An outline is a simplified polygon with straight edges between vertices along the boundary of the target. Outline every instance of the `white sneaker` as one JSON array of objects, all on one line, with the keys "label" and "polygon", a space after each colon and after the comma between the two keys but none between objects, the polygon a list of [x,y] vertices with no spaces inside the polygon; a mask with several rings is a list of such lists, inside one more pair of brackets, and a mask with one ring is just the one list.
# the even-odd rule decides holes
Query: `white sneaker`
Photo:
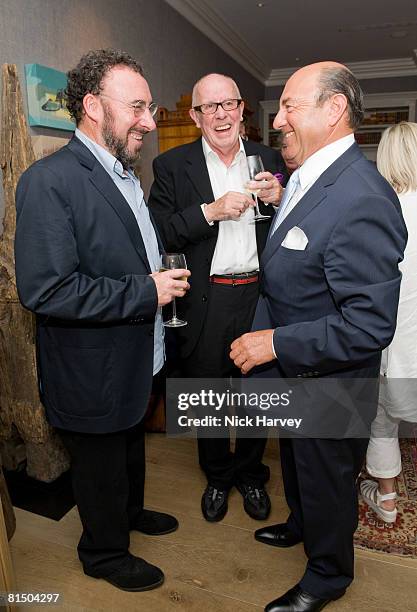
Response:
[{"label": "white sneaker", "polygon": [[378,483],[368,479],[361,482],[360,487],[361,496],[364,502],[386,523],[395,523],[397,516],[397,507],[393,510],[387,510],[381,506],[381,502],[388,500],[395,500],[397,496],[396,492],[381,495],[378,489]]}]

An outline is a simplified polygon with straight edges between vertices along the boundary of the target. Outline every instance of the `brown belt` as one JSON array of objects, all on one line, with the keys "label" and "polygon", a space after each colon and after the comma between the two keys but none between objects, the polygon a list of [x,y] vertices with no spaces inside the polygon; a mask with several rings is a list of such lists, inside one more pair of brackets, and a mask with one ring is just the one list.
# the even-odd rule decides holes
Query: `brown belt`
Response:
[{"label": "brown belt", "polygon": [[258,271],[252,272],[235,274],[219,275],[214,275],[210,276],[210,282],[216,284],[230,285],[232,286],[248,284],[253,283],[258,281]]}]

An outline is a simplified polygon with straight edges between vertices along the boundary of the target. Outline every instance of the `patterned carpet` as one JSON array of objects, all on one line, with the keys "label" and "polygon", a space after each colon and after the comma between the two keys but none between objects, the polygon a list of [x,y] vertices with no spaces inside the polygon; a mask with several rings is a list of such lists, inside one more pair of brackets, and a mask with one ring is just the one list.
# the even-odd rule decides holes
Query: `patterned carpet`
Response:
[{"label": "patterned carpet", "polygon": [[360,498],[359,505],[359,525],[355,535],[354,543],[357,548],[380,551],[407,557],[417,558],[417,430],[415,430],[416,436],[412,438],[403,438],[400,442],[403,470],[396,483],[398,498],[397,503],[398,513],[396,523],[390,524],[383,522]]}]

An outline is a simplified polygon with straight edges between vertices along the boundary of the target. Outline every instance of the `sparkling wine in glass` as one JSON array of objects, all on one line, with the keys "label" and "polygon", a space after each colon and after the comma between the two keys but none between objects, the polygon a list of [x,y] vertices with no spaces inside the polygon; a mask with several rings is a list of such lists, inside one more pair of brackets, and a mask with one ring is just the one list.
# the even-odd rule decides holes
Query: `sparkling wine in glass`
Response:
[{"label": "sparkling wine in glass", "polygon": [[[162,261],[161,265],[160,272],[166,271],[172,269],[185,269],[187,268],[185,256],[184,254],[176,253],[166,253],[162,255]],[[183,321],[177,317],[176,304],[175,296],[172,302],[172,306],[173,310],[171,319],[163,322],[163,325],[167,327],[181,327],[187,325],[187,321]],[[180,277],[179,281],[180,280],[186,280],[186,277]]]},{"label": "sparkling wine in glass", "polygon": [[[264,171],[264,167],[260,155],[252,155],[247,157],[247,163],[250,181],[256,181],[255,176],[259,173]],[[270,219],[270,216],[262,214],[259,209],[258,199],[257,192],[265,186],[265,181],[258,180],[259,187],[256,189],[250,189],[246,184],[246,189],[251,192],[255,200],[255,205],[256,213],[254,216],[255,221],[259,221],[267,219]]]}]

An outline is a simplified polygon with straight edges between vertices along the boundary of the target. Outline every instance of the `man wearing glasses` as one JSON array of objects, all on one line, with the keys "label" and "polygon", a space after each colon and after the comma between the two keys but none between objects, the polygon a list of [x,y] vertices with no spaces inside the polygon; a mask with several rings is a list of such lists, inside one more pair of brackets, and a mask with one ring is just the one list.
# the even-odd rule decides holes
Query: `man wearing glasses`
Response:
[{"label": "man wearing glasses", "polygon": [[[281,196],[281,188],[274,174],[279,171],[285,173],[285,166],[279,153],[263,145],[239,139],[239,127],[243,117],[243,102],[237,85],[230,77],[210,73],[198,81],[193,88],[191,117],[202,132],[202,137],[195,142],[172,149],[154,160],[154,183],[152,187],[149,202],[167,250],[184,252],[192,274],[191,291],[177,303],[189,325],[174,331],[178,338],[183,376],[194,378],[223,378],[240,375],[229,357],[231,341],[250,328],[258,296],[259,255],[265,243],[270,222],[254,223],[253,201],[245,190],[247,175],[246,156],[260,154],[267,172],[258,177],[267,180],[266,187],[258,193],[264,204],[277,204]],[[229,491],[236,484],[243,497],[245,510],[253,519],[265,519],[270,511],[270,501],[264,486],[269,476],[269,469],[261,463],[266,440],[240,438],[236,441],[235,454],[231,453],[229,437],[211,439],[200,437],[198,441],[199,462],[207,477],[207,485],[201,500],[203,516],[209,521],[220,521],[227,512]],[[261,204],[263,212],[273,216],[274,209]]]},{"label": "man wearing glasses", "polygon": [[102,578],[119,588],[130,591],[148,590],[162,584],[164,576],[160,569],[129,553],[129,530],[135,530],[151,535],[160,535],[177,530],[178,522],[173,516],[143,509],[145,466],[143,421],[154,378],[164,365],[164,346],[161,307],[185,293],[189,283],[180,279],[187,271],[175,270],[159,273],[161,248],[143,197],[143,192],[132,168],[140,153],[144,136],[156,127],[153,117],[157,109],[139,64],[125,53],[111,49],[88,52],[68,74],[67,107],[77,126],[73,139],[63,149],[31,166],[21,177],[17,191],[16,272],[19,295],[23,305],[36,313],[39,381],[40,393],[50,424],[58,429],[71,458],[73,489],[83,528],[78,551],[85,573],[96,578]]}]

